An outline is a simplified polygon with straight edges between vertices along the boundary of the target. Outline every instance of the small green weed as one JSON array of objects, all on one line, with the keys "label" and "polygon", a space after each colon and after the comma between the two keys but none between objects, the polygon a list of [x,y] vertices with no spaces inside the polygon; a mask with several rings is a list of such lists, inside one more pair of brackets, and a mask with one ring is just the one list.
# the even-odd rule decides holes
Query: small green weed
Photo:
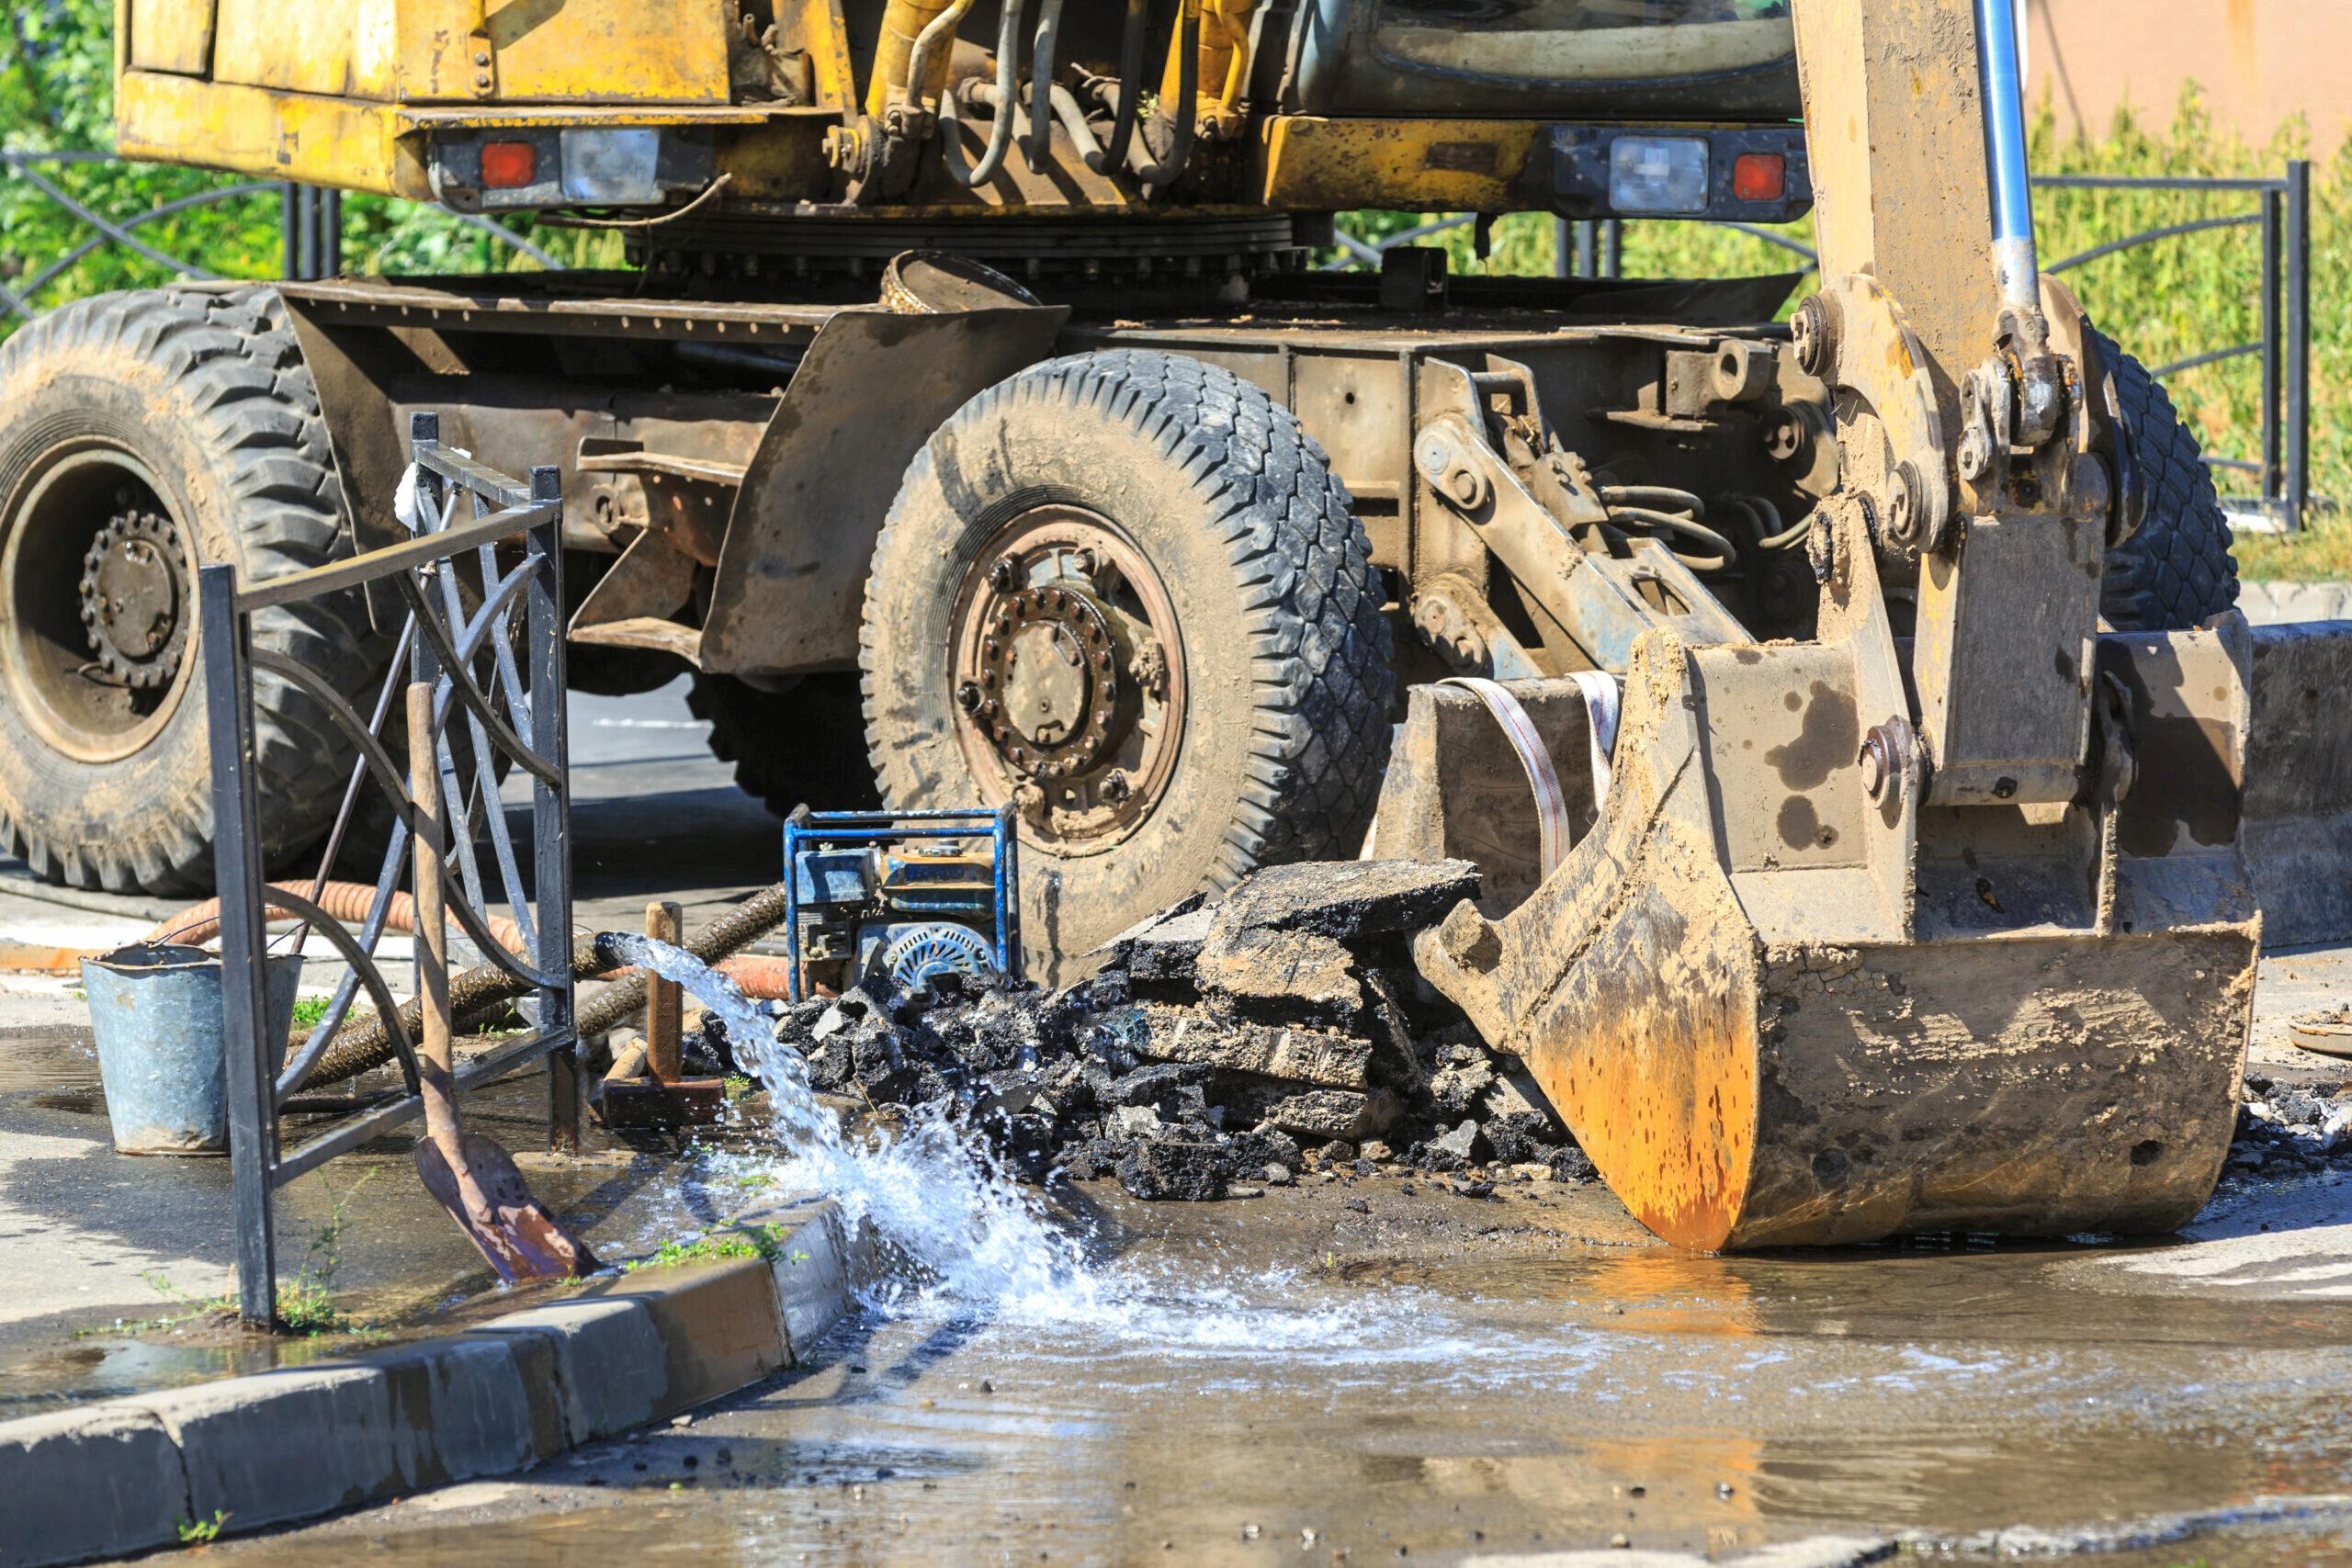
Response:
[{"label": "small green weed", "polygon": [[[368,1335],[374,1333],[335,1307],[328,1290],[340,1264],[339,1243],[349,1224],[346,1205],[378,1172],[371,1170],[333,1203],[329,1216],[311,1239],[304,1263],[292,1279],[281,1280],[277,1290],[280,1327],[291,1334],[311,1337],[331,1335]],[[77,1331],[77,1337],[116,1336],[179,1325],[213,1311],[236,1311],[237,1301],[227,1296],[208,1300],[190,1295],[160,1270],[148,1270],[140,1276],[156,1292],[190,1309],[181,1315]]]},{"label": "small green weed", "polygon": [[757,1257],[771,1262],[781,1260],[802,1261],[809,1255],[801,1252],[788,1256],[783,1251],[784,1231],[780,1225],[761,1225],[714,1232],[691,1241],[668,1243],[650,1257],[624,1264],[624,1271],[632,1272],[643,1269],[730,1258]]},{"label": "small green weed", "polygon": [[333,998],[327,994],[299,997],[293,1010],[292,1020],[295,1027],[306,1029],[314,1027],[326,1017]]},{"label": "small green weed", "polygon": [[184,1545],[198,1545],[208,1544],[217,1540],[229,1515],[228,1510],[217,1510],[210,1519],[204,1520],[191,1520],[182,1517],[175,1519],[178,1540]]},{"label": "small green weed", "polygon": [[752,1081],[747,1075],[729,1074],[723,1077],[723,1091],[726,1099],[731,1102],[744,1098],[752,1092]]}]

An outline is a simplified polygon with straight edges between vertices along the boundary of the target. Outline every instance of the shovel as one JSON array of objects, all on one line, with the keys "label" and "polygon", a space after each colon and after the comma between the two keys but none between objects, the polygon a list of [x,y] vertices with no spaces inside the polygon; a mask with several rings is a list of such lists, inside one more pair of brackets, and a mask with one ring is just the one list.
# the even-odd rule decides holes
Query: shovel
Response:
[{"label": "shovel", "polygon": [[530,1191],[506,1150],[488,1138],[464,1132],[458,1118],[453,1061],[443,854],[444,807],[432,720],[432,686],[419,682],[407,688],[411,777],[418,820],[414,840],[415,925],[423,1019],[418,1069],[428,1134],[414,1149],[418,1170],[425,1189],[447,1210],[504,1281],[585,1275],[600,1267],[593,1256]]}]

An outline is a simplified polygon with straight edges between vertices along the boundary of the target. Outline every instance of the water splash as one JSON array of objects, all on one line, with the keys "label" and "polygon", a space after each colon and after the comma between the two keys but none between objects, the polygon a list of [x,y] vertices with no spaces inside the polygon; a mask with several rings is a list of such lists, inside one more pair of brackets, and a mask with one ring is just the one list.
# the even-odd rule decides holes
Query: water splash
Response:
[{"label": "water splash", "polygon": [[1078,1246],[1013,1180],[987,1145],[967,1136],[938,1105],[917,1109],[892,1138],[856,1145],[843,1136],[837,1117],[816,1100],[800,1054],[783,1044],[733,981],[679,948],[631,933],[599,933],[598,951],[612,965],[639,965],[689,991],[721,1021],[739,1058],[764,1083],[782,1154],[762,1156],[771,1190],[818,1191],[835,1200],[851,1224],[868,1224],[905,1265],[883,1292],[885,1298],[935,1297],[968,1303],[1052,1303],[1061,1312],[1090,1313],[1099,1305],[1100,1288]]}]

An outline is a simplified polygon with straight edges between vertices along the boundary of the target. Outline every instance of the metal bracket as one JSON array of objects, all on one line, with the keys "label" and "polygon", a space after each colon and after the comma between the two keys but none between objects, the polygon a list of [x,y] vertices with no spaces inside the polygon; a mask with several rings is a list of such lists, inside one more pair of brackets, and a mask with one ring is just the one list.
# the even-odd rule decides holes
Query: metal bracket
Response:
[{"label": "metal bracket", "polygon": [[1953,542],[1954,500],[1941,414],[1926,353],[1895,301],[1868,276],[1852,275],[1826,282],[1822,292],[1803,302],[1792,324],[1800,368],[1861,400],[1877,418],[1891,448],[1882,489],[1870,498],[1892,537],[1928,555],[1943,549]]},{"label": "metal bracket", "polygon": [[[1625,670],[1635,637],[1651,627],[1670,627],[1689,645],[1746,642],[1749,635],[1688,569],[1655,540],[1637,540],[1627,558],[1587,552],[1567,531],[1570,526],[1606,521],[1608,512],[1597,496],[1559,486],[1563,504],[1584,503],[1585,513],[1564,518],[1543,503],[1489,440],[1483,394],[1510,392],[1522,383],[1524,372],[1474,373],[1448,362],[1431,361],[1433,378],[1413,446],[1415,468],[1441,502],[1460,514],[1530,598],[1554,621],[1590,667],[1620,672]],[[1565,672],[1558,650],[1547,649],[1544,661],[1555,672]]]}]

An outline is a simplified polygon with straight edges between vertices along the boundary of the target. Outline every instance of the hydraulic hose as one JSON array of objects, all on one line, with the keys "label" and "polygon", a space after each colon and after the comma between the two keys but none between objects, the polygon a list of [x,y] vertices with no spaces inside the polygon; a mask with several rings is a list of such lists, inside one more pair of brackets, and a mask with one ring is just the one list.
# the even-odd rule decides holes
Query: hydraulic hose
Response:
[{"label": "hydraulic hose", "polygon": [[[698,960],[711,965],[783,923],[788,910],[789,885],[781,882],[762,890],[712,922],[684,946]],[[395,1052],[380,1020],[372,1019],[348,1028],[335,1039],[300,1087],[307,1089],[358,1075],[392,1059]],[[531,986],[493,964],[483,964],[453,977],[449,985],[450,1008],[462,1025],[473,1015],[530,993]],[[582,1009],[576,1016],[575,1032],[582,1040],[616,1027],[646,1006],[647,982],[640,970],[623,978]],[[593,936],[574,940],[571,974],[575,981],[595,978],[608,971],[609,961],[599,954]],[[423,1021],[423,1001],[413,998],[401,1007],[401,1024],[413,1035]]]},{"label": "hydraulic hose", "polygon": [[[1196,132],[1199,51],[1201,22],[1199,0],[1182,0],[1181,25],[1173,47],[1178,52],[1178,89],[1172,119],[1174,137],[1166,158],[1154,162],[1144,161],[1145,149],[1139,144],[1130,152],[1130,166],[1144,186],[1156,190],[1171,183],[1185,171]],[[1121,108],[1124,112],[1126,100],[1139,96],[1140,84],[1125,82],[1120,85]]]},{"label": "hydraulic hose", "polygon": [[[141,940],[150,943],[175,942],[198,946],[218,935],[220,924],[220,900],[216,897],[196,905],[159,923]],[[330,880],[312,899],[328,914],[348,925],[364,921],[371,911],[376,890],[373,886]],[[414,930],[413,900],[409,893],[396,892],[389,899],[386,928],[410,933]],[[490,915],[486,921],[492,934],[512,952],[524,953],[525,945],[519,928],[507,917]],[[301,897],[311,897],[311,884],[270,884],[272,889]],[[282,913],[293,913],[292,909],[272,904]]]},{"label": "hydraulic hose", "polygon": [[[960,132],[953,122],[943,127],[944,163],[950,178],[967,189],[992,180],[1001,167],[1012,140],[1017,90],[1020,22],[1024,0],[1002,0],[996,55],[995,101],[989,141],[979,163],[967,167],[961,163]],[[952,102],[942,107],[952,109]]]},{"label": "hydraulic hose", "polygon": [[1149,0],[1128,0],[1117,80],[1121,89],[1114,100],[1114,124],[1110,141],[1100,163],[1091,163],[1089,166],[1096,173],[1125,166],[1136,122],[1141,95],[1137,90],[1143,73]]},{"label": "hydraulic hose", "polygon": [[[944,38],[951,40],[962,18],[971,7],[974,0],[950,0],[950,4],[930,21],[917,36],[908,61],[905,92],[910,107],[920,108],[929,89],[933,60]],[[940,96],[944,99],[946,96],[944,85]]]},{"label": "hydraulic hose", "polygon": [[1028,107],[1030,124],[1024,154],[1031,172],[1043,172],[1049,159],[1051,129],[1054,118],[1051,95],[1059,21],[1066,0],[1042,0],[1032,51],[1030,100]]},{"label": "hydraulic hose", "polygon": [[1074,95],[1066,87],[1056,84],[1051,89],[1050,99],[1054,110],[1087,167],[1099,172],[1104,163],[1102,151]]},{"label": "hydraulic hose", "polygon": [[1692,540],[1712,554],[1691,555],[1668,547],[1676,560],[1694,572],[1707,573],[1727,570],[1736,562],[1736,550],[1730,540],[1700,521],[1706,510],[1702,500],[1691,492],[1664,486],[1608,486],[1599,491],[1612,524],[1623,529],[1661,531]]}]

